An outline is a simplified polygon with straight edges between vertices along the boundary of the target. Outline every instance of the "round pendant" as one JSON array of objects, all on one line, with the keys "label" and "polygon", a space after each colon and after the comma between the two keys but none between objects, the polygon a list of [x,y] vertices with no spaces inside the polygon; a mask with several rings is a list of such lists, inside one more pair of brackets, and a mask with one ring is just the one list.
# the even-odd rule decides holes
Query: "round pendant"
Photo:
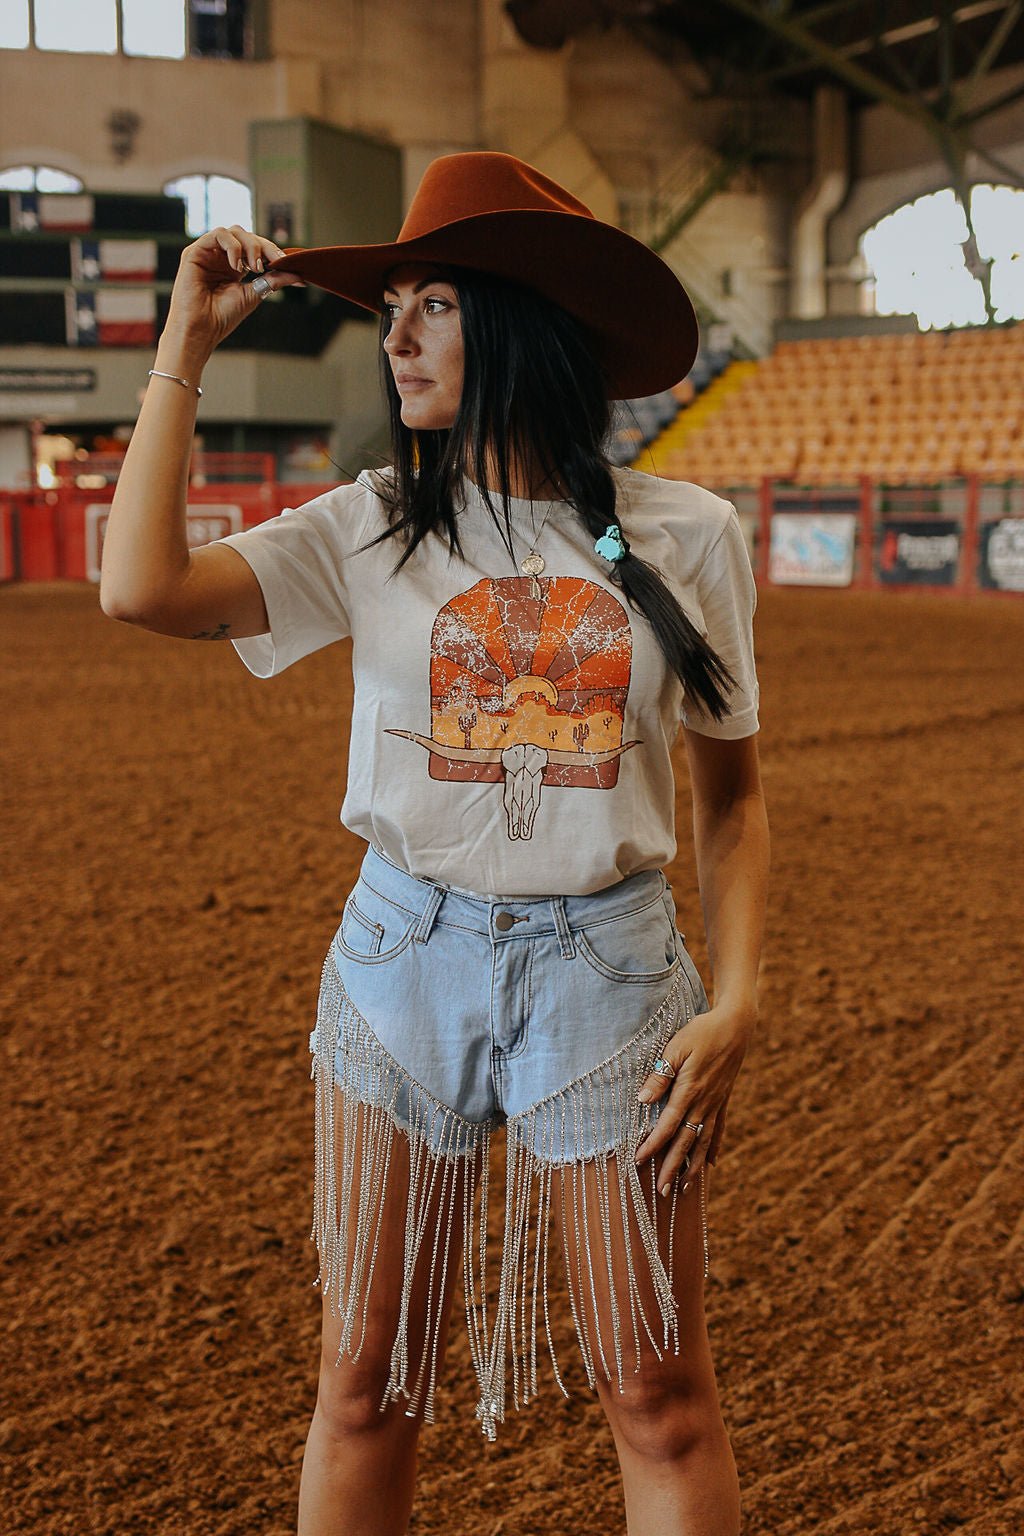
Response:
[{"label": "round pendant", "polygon": [[532,552],[525,557],[521,564],[521,569],[525,575],[536,577],[540,575],[545,569],[545,561],[538,553]]}]

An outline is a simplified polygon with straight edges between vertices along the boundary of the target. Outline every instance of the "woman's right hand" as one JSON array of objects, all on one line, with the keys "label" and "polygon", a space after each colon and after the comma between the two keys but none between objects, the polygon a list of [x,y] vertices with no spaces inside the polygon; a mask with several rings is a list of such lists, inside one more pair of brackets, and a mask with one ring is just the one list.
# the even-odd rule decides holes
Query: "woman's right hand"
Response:
[{"label": "woman's right hand", "polygon": [[[253,293],[251,281],[242,281],[248,271],[260,274],[267,263],[285,255],[284,251],[272,241],[236,225],[228,227],[217,226],[182,250],[162,339],[175,342],[191,353],[208,356],[261,302],[260,292]],[[300,277],[281,271],[267,275],[272,291],[287,285],[306,286]]]}]

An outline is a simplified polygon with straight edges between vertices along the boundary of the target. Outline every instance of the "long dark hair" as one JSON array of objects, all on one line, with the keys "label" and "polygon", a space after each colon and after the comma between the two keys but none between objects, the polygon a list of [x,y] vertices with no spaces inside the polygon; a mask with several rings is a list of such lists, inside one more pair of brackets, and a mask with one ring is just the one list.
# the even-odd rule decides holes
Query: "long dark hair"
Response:
[{"label": "long dark hair", "polygon": [[[450,429],[415,431],[402,423],[400,398],[382,345],[380,370],[389,408],[393,461],[392,476],[373,474],[375,489],[387,508],[389,526],[364,548],[398,535],[405,546],[391,574],[395,575],[432,531],[446,536],[450,552],[463,556],[454,507],[459,504],[464,475],[474,479],[512,555],[511,468],[518,462],[536,467],[574,509],[595,540],[618,521],[628,542],[629,531],[617,516],[615,485],[603,445],[609,429],[611,409],[603,373],[585,328],[567,312],[532,289],[471,270],[453,268],[443,274],[459,294],[464,352],[464,379],[459,411]],[[631,551],[614,565],[610,579],[621,587],[632,608],[647,617],[666,660],[690,696],[718,722],[730,712],[722,684],[731,692],[737,680],[689,619],[656,568]],[[503,531],[479,466],[490,464],[496,472],[504,522]],[[381,343],[391,328],[386,312],[381,321]]]}]

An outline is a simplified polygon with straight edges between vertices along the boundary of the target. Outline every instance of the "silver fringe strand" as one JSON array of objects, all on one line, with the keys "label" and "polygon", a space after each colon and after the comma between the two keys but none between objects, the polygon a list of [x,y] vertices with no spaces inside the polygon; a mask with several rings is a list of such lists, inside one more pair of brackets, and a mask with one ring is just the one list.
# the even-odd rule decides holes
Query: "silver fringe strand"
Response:
[{"label": "silver fringe strand", "polygon": [[[605,1272],[612,1316],[613,1370],[598,1329],[596,1348],[605,1376],[623,1390],[623,1320],[612,1263],[612,1224],[625,1252],[629,1336],[636,1370],[640,1368],[639,1322],[659,1358],[679,1341],[674,1279],[673,1228],[682,1173],[671,1185],[667,1269],[659,1252],[654,1161],[647,1160],[650,1190],[645,1192],[634,1153],[656,1120],[651,1105],[638,1103],[637,1093],[666,1042],[690,1017],[689,987],[682,970],[669,996],[631,1040],[591,1071],[506,1122],[506,1194],[504,1236],[496,1315],[489,1331],[487,1309],[487,1232],[490,1125],[468,1121],[432,1096],[386,1050],[350,1001],[329,951],[323,967],[316,1029],[309,1035],[315,1093],[315,1180],[311,1238],[317,1245],[321,1267],[315,1281],[342,1322],[339,1354],[357,1360],[362,1349],[395,1133],[409,1137],[410,1172],[399,1322],[381,1411],[403,1396],[408,1417],[418,1412],[429,1359],[423,1418],[433,1424],[440,1318],[459,1183],[462,1187],[463,1283],[472,1362],[481,1392],[475,1414],[490,1442],[505,1419],[508,1348],[512,1348],[513,1398],[517,1410],[537,1396],[537,1322],[540,1303],[555,1381],[567,1399],[551,1335],[548,1293],[548,1244],[553,1182],[557,1173],[563,1222],[565,1271],[572,1315],[588,1382],[596,1386],[594,1347],[584,1301],[588,1294],[598,1317],[595,1260],[590,1241],[591,1223],[599,1220],[604,1241],[598,1261]],[[410,1384],[409,1310],[415,1274],[424,1248],[429,1248],[430,1278],[424,1346],[416,1381]],[[630,1213],[636,1220],[662,1323],[660,1348],[642,1304],[633,1252]],[[340,1088],[346,1119],[338,1188],[334,1085]],[[709,1264],[705,1174],[701,1168],[699,1195],[705,1276]],[[618,1203],[609,1192],[610,1159],[617,1169]],[[568,1239],[570,1229],[581,1238],[572,1262]],[[393,1117],[400,1096],[408,1133]],[[436,1193],[439,1212],[429,1216]],[[355,1231],[347,1229],[354,1208]]]}]

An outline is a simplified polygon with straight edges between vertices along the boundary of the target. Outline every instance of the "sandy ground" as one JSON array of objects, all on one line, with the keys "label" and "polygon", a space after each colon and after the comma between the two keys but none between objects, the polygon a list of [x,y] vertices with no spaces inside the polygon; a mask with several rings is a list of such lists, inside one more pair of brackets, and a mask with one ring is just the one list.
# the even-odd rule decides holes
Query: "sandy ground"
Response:
[{"label": "sandy ground", "polygon": [[[350,696],[347,645],[316,655],[273,684],[250,679],[229,647],[158,638],[103,619],[91,588],[60,585],[0,590],[4,658],[2,1164],[8,1189],[3,1223],[0,1496],[6,1533],[181,1533],[229,1536],[293,1532],[300,1457],[315,1393],[319,1314],[310,1223],[313,1101],[307,1048],[321,963],[363,849],[338,823]],[[1020,802],[1024,749],[1024,603],[927,595],[763,591],[757,623],[763,699],[762,755],[775,858],[761,988],[763,1022],[734,1096],[726,1155],[713,1176],[708,1307],[726,1419],[740,1466],[748,1536],[1019,1535],[1024,1529],[1024,1448],[1018,1439],[1024,1294]],[[415,1536],[610,1536],[625,1529],[610,1431],[578,1365],[566,1360],[568,1403],[553,1382],[488,1445],[473,1418],[475,1387],[459,1298],[436,1424],[423,1431]],[[682,744],[678,753],[681,854],[670,870],[689,947],[705,971]]]}]

